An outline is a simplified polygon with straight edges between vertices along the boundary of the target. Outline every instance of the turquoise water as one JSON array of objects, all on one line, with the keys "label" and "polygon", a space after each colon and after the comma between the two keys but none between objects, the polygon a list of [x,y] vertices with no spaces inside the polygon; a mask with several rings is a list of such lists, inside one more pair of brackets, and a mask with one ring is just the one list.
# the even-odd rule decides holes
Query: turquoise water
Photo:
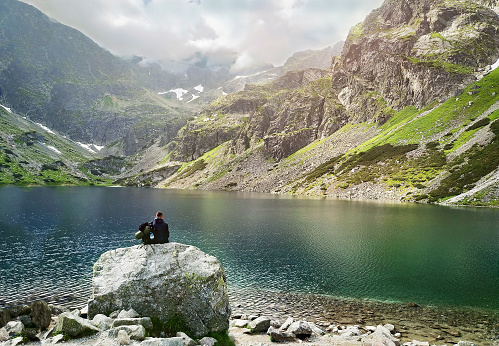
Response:
[{"label": "turquoise water", "polygon": [[450,306],[466,306],[499,310],[499,210],[482,208],[459,208],[403,203],[385,203],[305,198],[259,194],[123,188],[55,187],[22,188],[0,187],[0,306],[42,298],[53,302],[86,301],[90,293],[92,266],[101,253],[110,249],[138,244],[133,236],[140,223],[151,219],[156,210],[162,210],[170,227],[170,241],[191,244],[218,258],[226,270],[229,287],[250,287],[269,290],[333,295],[338,297],[359,298]]}]

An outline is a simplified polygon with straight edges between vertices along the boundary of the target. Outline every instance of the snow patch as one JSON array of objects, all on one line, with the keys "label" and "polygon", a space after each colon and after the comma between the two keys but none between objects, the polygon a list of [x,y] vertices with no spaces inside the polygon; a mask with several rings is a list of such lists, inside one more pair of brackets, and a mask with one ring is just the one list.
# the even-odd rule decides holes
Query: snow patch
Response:
[{"label": "snow patch", "polygon": [[1,107],[5,109],[8,113],[12,113],[11,108],[9,108],[0,104]]},{"label": "snow patch", "polygon": [[54,134],[56,133],[49,128],[39,123],[35,123],[39,126],[44,130],[49,133]]},{"label": "snow patch", "polygon": [[200,96],[192,94],[190,95],[192,95],[192,99],[187,102],[188,103],[189,103],[200,97]]},{"label": "snow patch", "polygon": [[222,94],[223,96],[228,95],[225,91],[222,91]]},{"label": "snow patch", "polygon": [[499,67],[499,58],[491,67],[492,70],[494,70]]},{"label": "snow patch", "polygon": [[51,149],[51,150],[60,155],[62,154],[61,151],[60,151],[56,148],[52,146],[48,145],[47,144],[47,148]]},{"label": "snow patch", "polygon": [[201,84],[195,87],[193,88],[200,93],[204,91],[204,88]]},{"label": "snow patch", "polygon": [[172,89],[168,91],[164,92],[159,92],[158,95],[163,95],[172,92],[176,94],[177,98],[179,101],[183,100],[183,96],[189,91],[181,88],[176,88],[178,89]]},{"label": "snow patch", "polygon": [[79,142],[75,142],[83,148],[92,153],[96,153],[104,148],[104,146],[100,146],[93,144],[86,144]]}]

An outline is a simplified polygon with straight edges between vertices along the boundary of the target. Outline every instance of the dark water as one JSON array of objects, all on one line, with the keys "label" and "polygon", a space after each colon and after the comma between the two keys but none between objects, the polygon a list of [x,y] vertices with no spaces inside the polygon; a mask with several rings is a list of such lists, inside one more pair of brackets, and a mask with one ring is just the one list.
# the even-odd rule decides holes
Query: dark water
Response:
[{"label": "dark water", "polygon": [[151,219],[156,210],[162,210],[170,226],[170,241],[191,244],[219,258],[226,271],[230,288],[261,288],[267,290],[324,294],[335,296],[450,306],[488,308],[499,312],[499,209],[456,208],[413,204],[381,203],[299,198],[258,194],[160,190],[156,189],[60,187],[52,188],[28,188],[0,187],[0,307],[42,297],[49,301],[86,301],[90,292],[92,266],[101,253],[110,249],[138,244],[133,235],[140,223]]}]

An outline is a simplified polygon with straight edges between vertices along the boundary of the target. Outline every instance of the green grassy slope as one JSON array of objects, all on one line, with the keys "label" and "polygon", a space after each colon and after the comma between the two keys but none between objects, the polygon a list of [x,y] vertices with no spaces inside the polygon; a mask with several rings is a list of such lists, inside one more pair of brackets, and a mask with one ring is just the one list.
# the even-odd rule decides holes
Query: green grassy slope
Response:
[{"label": "green grassy slope", "polygon": [[9,184],[22,185],[109,185],[112,181],[99,172],[94,171],[97,175],[93,174],[87,163],[90,160],[98,158],[96,154],[50,130],[45,129],[35,123],[8,111],[0,105],[0,186]]}]

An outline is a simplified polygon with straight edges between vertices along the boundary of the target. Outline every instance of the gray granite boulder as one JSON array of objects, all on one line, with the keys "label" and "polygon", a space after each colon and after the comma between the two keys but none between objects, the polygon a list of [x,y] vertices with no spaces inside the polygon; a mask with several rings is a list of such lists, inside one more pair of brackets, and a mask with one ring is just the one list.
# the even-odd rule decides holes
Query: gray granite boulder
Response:
[{"label": "gray granite boulder", "polygon": [[294,334],[278,329],[275,328],[271,326],[268,330],[267,333],[270,337],[272,342],[278,342],[293,341],[297,340]]},{"label": "gray granite boulder", "polygon": [[295,322],[294,322],[288,327],[286,331],[293,334],[297,337],[300,338],[304,338],[309,337],[313,333],[311,328],[307,322],[301,321],[297,321]]},{"label": "gray granite boulder", "polygon": [[77,316],[70,312],[65,312],[59,316],[54,331],[56,333],[64,333],[74,338],[94,334],[100,331],[97,327],[92,324],[89,320]]},{"label": "gray granite boulder", "polygon": [[183,342],[183,346],[196,346],[197,344],[194,340],[189,337],[189,336],[182,332],[178,332],[176,335],[176,337],[180,337],[181,338]]},{"label": "gray granite boulder", "polygon": [[176,332],[184,330],[195,337],[202,337],[211,332],[225,332],[229,326],[230,309],[225,274],[220,262],[214,257],[206,254],[195,247],[177,243],[166,243],[168,244],[141,245],[113,250],[104,253],[94,265],[92,296],[88,304],[88,313],[89,319],[100,313],[107,315],[116,310],[133,309],[142,316],[148,316],[170,326],[179,328]]},{"label": "gray granite boulder", "polygon": [[267,332],[270,326],[270,322],[271,322],[270,318],[264,317],[258,317],[249,323],[249,327],[252,333],[258,333]]},{"label": "gray granite boulder", "polygon": [[8,332],[9,336],[13,336],[19,334],[23,331],[24,327],[23,323],[19,321],[11,321],[6,324],[5,329]]},{"label": "gray granite boulder", "polygon": [[183,341],[181,337],[175,337],[171,338],[149,338],[141,342],[141,345],[146,346],[184,346]]},{"label": "gray granite boulder", "polygon": [[136,340],[140,341],[145,339],[146,335],[146,331],[144,327],[141,325],[123,325],[118,327],[109,329],[108,332],[108,336],[111,338],[117,338],[120,331],[124,331],[129,335],[130,339]]},{"label": "gray granite boulder", "polygon": [[144,317],[140,318],[126,318],[118,319],[114,320],[111,326],[113,328],[124,325],[142,325],[146,330],[150,330],[153,328],[153,324],[150,318],[148,317]]},{"label": "gray granite boulder", "polygon": [[36,301],[30,304],[30,308],[31,310],[30,314],[32,321],[38,328],[42,329],[46,329],[50,326],[51,320],[52,312],[48,304],[44,301],[40,300],[41,301]]}]

